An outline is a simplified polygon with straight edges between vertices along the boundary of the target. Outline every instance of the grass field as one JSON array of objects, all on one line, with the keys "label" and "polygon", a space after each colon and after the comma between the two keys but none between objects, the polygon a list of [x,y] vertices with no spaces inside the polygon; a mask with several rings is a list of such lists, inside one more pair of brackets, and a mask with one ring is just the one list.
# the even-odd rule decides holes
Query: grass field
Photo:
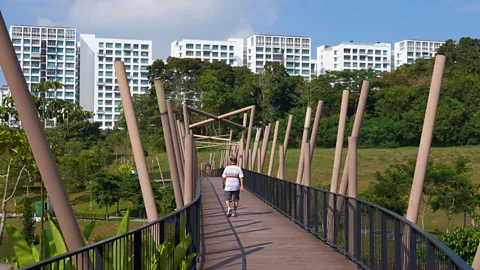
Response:
[{"label": "grass field", "polygon": [[[383,172],[389,165],[401,163],[406,159],[416,157],[418,148],[408,147],[407,148],[385,149],[358,149],[358,192],[364,190],[370,181],[374,180],[374,173],[378,171]],[[480,184],[480,146],[466,147],[432,148],[430,155],[430,159],[447,163],[452,162],[459,156],[467,157],[471,160],[470,166],[473,170],[472,183]],[[328,149],[316,148],[312,163],[311,184],[318,187],[330,183],[335,149]],[[105,214],[105,209],[98,207],[94,201],[92,210],[89,209],[89,193],[84,191],[70,195],[74,211],[85,213]],[[95,229],[92,235],[92,240],[96,241],[115,235],[119,222],[114,221],[106,222],[97,220]],[[285,166],[285,175],[287,180],[294,181],[296,177],[300,149],[288,149]],[[425,218],[427,230],[436,230],[445,231],[447,222],[444,213],[428,211]],[[147,158],[147,164],[150,171],[158,172],[156,157],[158,157],[163,171],[168,171],[168,161],[165,153],[151,154]],[[0,247],[0,262],[13,255],[10,244],[6,241]],[[21,203],[25,194],[18,194],[16,208],[12,199],[7,206],[9,212],[21,212]],[[204,163],[208,161],[210,152],[203,151],[199,153],[199,163]],[[7,221],[18,229],[22,229],[21,219],[7,219]],[[278,167],[278,151],[276,151],[273,173],[275,177]],[[454,218],[454,224],[459,225],[463,224],[463,214]],[[267,173],[270,156],[269,151],[265,159],[264,172]],[[131,206],[126,202],[122,202],[119,209],[124,210]],[[30,194],[33,201],[39,201],[40,197],[38,194]],[[220,164],[220,153],[216,152],[216,166]],[[108,215],[115,215],[115,207],[110,207]],[[143,223],[131,222],[130,228],[139,226]],[[347,150],[343,149],[342,172],[346,154]],[[89,221],[79,221],[81,227],[85,226]]]}]

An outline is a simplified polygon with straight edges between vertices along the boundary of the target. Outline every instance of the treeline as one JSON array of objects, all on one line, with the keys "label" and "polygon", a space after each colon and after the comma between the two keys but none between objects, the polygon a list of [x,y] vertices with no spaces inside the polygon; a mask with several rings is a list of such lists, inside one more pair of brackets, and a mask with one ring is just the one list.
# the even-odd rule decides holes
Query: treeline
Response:
[{"label": "treeline", "polygon": [[[254,74],[246,67],[232,67],[222,62],[209,63],[195,59],[168,58],[166,63],[157,59],[149,68],[149,74],[151,87],[148,95],[134,97],[137,115],[145,144],[150,148],[162,148],[161,130],[153,78],[160,77],[164,82],[166,92],[172,100],[177,117],[182,119],[181,102],[218,115],[254,104],[257,106],[256,125],[261,126],[279,119],[285,128],[289,114],[295,115],[291,138],[292,148],[299,145],[306,106],[316,107],[317,100],[324,100],[324,107],[317,141],[317,145],[324,147],[331,147],[335,145],[342,90],[350,90],[346,136],[352,128],[357,101],[363,80],[369,80],[371,89],[359,140],[360,147],[391,147],[418,146],[420,138],[433,68],[434,59],[417,59],[414,64],[402,66],[394,71],[384,73],[379,77],[372,71],[365,70],[353,71],[330,72],[309,82],[299,77],[289,76],[284,67],[277,63],[267,62],[264,74]],[[455,146],[480,144],[480,54],[480,39],[463,38],[456,42],[450,39],[437,52],[447,56],[447,61],[432,146]],[[229,127],[218,123],[196,129],[194,133],[227,134]],[[204,119],[192,116],[190,122]],[[285,129],[281,127],[280,134],[281,139]],[[235,120],[241,123],[241,116],[237,116]],[[119,126],[125,126],[123,118]]]}]

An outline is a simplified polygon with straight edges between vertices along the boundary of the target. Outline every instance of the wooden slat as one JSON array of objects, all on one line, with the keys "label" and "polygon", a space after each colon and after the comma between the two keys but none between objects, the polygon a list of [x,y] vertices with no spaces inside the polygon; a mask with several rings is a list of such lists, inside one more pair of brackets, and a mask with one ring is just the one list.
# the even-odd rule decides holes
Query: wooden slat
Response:
[{"label": "wooden slat", "polygon": [[241,193],[240,204],[238,211],[239,217],[226,217],[223,192],[220,178],[203,178],[201,183],[202,203],[201,254],[197,269],[356,269],[356,265],[313,236],[302,229],[248,192]]}]

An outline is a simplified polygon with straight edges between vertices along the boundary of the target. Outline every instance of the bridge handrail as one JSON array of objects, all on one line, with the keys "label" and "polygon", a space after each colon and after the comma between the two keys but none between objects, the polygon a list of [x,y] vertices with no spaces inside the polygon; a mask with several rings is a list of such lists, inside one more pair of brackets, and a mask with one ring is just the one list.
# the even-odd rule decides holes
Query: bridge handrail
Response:
[{"label": "bridge handrail", "polygon": [[[120,255],[114,245],[125,245],[126,242],[128,247],[119,250],[124,253],[123,269],[144,269],[153,264],[158,255],[156,251],[156,247],[160,244],[170,242],[176,246],[180,241],[180,223],[182,218],[186,216],[186,234],[192,234],[192,242],[186,254],[196,253],[197,255],[193,261],[191,269],[195,269],[200,250],[200,215],[201,203],[200,180],[200,172],[198,172],[196,183],[196,196],[190,203],[175,211],[152,222],[131,230],[124,234],[114,236],[69,252],[32,264],[20,269],[57,269],[61,265],[70,265],[70,269],[74,269],[75,261],[80,261],[82,257],[88,255],[92,264],[89,266],[83,266],[83,269],[110,269],[119,260]],[[147,248],[150,244],[154,244],[155,250],[150,250]],[[173,261],[173,256],[169,259]]]},{"label": "bridge handrail", "polygon": [[[244,169],[244,184],[246,189],[300,226],[338,251],[364,269],[474,269],[437,238],[402,216],[382,207],[366,201],[334,193],[317,188],[302,185],[250,171]],[[330,212],[334,223],[329,226],[329,212]],[[222,169],[218,169],[214,174],[221,175]],[[327,231],[333,228],[333,233]],[[355,227],[348,224],[353,223]],[[334,208],[329,206],[334,204]]]}]

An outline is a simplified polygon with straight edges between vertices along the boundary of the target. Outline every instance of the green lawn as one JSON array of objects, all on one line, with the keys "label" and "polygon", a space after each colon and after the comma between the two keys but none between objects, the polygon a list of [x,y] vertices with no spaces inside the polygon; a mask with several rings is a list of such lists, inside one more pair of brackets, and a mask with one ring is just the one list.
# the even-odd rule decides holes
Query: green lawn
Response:
[{"label": "green lawn", "polygon": [[[358,149],[358,184],[359,192],[365,189],[370,181],[374,181],[374,173],[378,171],[382,172],[391,164],[401,163],[406,158],[416,158],[418,148],[408,147],[407,148],[385,149]],[[466,147],[432,148],[430,158],[436,161],[451,162],[461,155],[467,157],[472,161],[470,165],[473,169],[472,182],[480,185],[480,146]],[[316,148],[312,164],[311,180],[312,186],[319,186],[330,183],[334,153],[335,149],[328,149]],[[87,191],[70,194],[71,201],[75,212],[105,214],[105,209],[98,207],[94,201],[92,211],[89,205],[90,198]],[[107,222],[103,221],[97,221],[95,230],[92,236],[94,242],[114,235],[118,226],[118,222],[114,221]],[[299,149],[288,149],[285,166],[286,179],[295,182],[298,163]],[[426,224],[426,229],[445,231],[447,222],[445,215],[441,212],[434,213],[428,210],[425,218]],[[163,171],[169,171],[166,153],[152,153],[147,158],[147,164],[150,171],[158,172],[156,157],[158,157]],[[12,199],[7,206],[9,212],[21,212],[23,198],[27,195],[21,190],[16,198],[17,207]],[[0,260],[3,261],[13,255],[8,240],[0,246]],[[199,163],[204,163],[208,161],[210,152],[204,151],[199,153]],[[21,230],[21,219],[9,219],[6,221]],[[276,152],[273,170],[275,177],[278,167],[278,150]],[[453,218],[456,225],[463,225],[463,215]],[[270,156],[269,151],[265,159],[264,173],[267,173]],[[129,202],[122,202],[119,209],[124,210],[130,207]],[[41,197],[37,194],[29,193],[33,201],[39,201]],[[216,152],[216,163],[218,168],[220,162],[220,152]],[[115,215],[115,207],[110,207],[108,215]],[[342,167],[346,155],[347,149],[343,149]],[[81,227],[85,226],[89,221],[79,220]],[[142,224],[132,222],[130,227],[135,227]],[[467,217],[467,225],[471,218]],[[115,164],[110,169],[114,169]]]}]

